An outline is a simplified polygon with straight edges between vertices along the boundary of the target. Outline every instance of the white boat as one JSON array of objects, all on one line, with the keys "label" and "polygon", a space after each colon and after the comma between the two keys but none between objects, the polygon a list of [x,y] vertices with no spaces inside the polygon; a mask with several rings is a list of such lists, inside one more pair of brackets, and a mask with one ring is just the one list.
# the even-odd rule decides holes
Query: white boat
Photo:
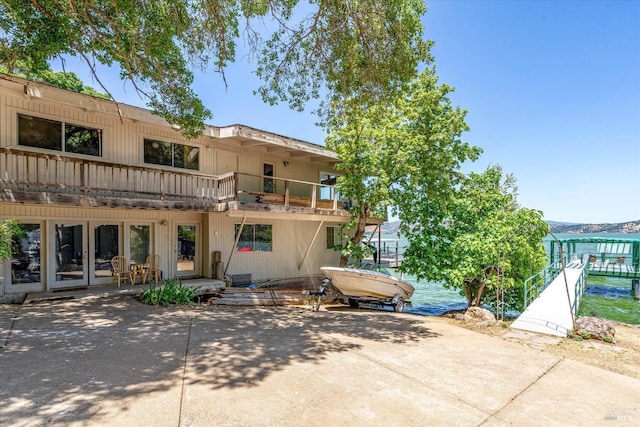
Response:
[{"label": "white boat", "polygon": [[349,304],[353,307],[357,307],[359,301],[371,301],[378,304],[389,305],[393,305],[395,311],[403,311],[405,300],[407,300],[413,295],[415,288],[407,282],[382,271],[376,271],[362,268],[322,267],[320,270],[343,295],[349,298]]}]

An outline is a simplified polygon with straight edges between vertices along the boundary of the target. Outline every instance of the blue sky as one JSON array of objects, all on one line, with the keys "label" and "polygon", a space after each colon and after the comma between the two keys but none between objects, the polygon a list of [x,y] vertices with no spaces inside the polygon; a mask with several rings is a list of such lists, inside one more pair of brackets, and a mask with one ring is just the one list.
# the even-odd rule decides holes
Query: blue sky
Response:
[{"label": "blue sky", "polygon": [[[462,139],[485,150],[479,161],[465,166],[466,171],[483,171],[488,165],[501,164],[504,172],[513,174],[517,180],[521,205],[543,211],[546,220],[586,223],[613,223],[640,219],[640,0],[612,1],[514,1],[433,0],[428,2],[428,11],[423,20],[427,37],[436,42],[432,51],[440,80],[457,88],[450,99],[468,111],[467,122],[471,129]],[[255,66],[244,57],[226,70],[227,89],[218,73],[206,72],[197,75],[194,88],[214,115],[211,124],[224,125],[238,123],[320,144],[325,136],[310,112],[298,113],[289,110],[286,105],[268,106],[252,93],[260,84],[251,71]],[[119,101],[145,107],[130,86],[118,81],[117,71],[104,80]],[[66,68],[77,73],[89,84],[93,84],[85,71],[69,61]]]}]

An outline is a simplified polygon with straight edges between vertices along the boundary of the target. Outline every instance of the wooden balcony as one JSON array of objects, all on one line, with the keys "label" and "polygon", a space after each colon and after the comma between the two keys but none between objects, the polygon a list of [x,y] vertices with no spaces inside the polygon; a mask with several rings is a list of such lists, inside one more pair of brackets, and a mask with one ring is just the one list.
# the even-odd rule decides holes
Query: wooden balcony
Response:
[{"label": "wooden balcony", "polygon": [[323,211],[347,214],[344,204],[339,202],[336,189],[332,186],[296,180],[232,172],[217,176],[194,172],[170,171],[150,167],[126,165],[69,157],[58,154],[41,153],[12,148],[0,148],[0,201],[4,202],[146,209],[165,209],[190,211],[261,210],[266,205],[275,205],[283,209],[317,213]]}]

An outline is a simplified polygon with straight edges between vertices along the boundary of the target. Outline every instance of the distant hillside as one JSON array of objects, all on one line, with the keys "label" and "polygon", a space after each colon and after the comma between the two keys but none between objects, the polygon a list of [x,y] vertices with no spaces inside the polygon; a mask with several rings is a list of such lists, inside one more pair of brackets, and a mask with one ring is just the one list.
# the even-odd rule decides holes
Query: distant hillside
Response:
[{"label": "distant hillside", "polygon": [[[622,223],[602,224],[583,224],[549,221],[548,222],[553,233],[579,234],[582,233],[640,233],[640,220]],[[392,222],[385,222],[382,226],[382,230],[383,234],[390,234],[397,233],[400,226],[400,221],[394,221]]]},{"label": "distant hillside", "polygon": [[383,234],[397,234],[401,223],[400,221],[393,221],[391,222],[384,222],[381,228]]},{"label": "distant hillside", "polygon": [[640,220],[622,223],[600,224],[577,224],[557,223],[549,221],[551,232],[556,233],[578,234],[581,233],[640,233]]}]

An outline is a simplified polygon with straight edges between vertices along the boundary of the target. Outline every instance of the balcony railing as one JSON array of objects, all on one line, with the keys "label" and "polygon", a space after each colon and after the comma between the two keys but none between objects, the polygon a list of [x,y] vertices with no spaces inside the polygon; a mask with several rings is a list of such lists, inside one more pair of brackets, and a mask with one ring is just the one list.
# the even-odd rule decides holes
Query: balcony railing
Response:
[{"label": "balcony railing", "polygon": [[193,172],[170,171],[140,166],[123,165],[99,161],[66,157],[62,155],[27,151],[13,148],[0,148],[0,188],[6,191],[1,196],[2,200],[43,203],[52,202],[76,204],[83,198],[85,205],[89,198],[92,205],[99,206],[160,207],[188,209],[224,210],[228,208],[228,202],[254,202],[321,209],[339,210],[344,207],[338,202],[337,193],[333,186],[295,180],[233,172],[217,176]]},{"label": "balcony railing", "polygon": [[344,208],[344,203],[340,203],[335,187],[328,185],[278,177],[240,173],[236,173],[236,179],[238,191],[238,201],[254,201],[259,203],[276,204],[286,206],[292,206],[335,210]]}]

